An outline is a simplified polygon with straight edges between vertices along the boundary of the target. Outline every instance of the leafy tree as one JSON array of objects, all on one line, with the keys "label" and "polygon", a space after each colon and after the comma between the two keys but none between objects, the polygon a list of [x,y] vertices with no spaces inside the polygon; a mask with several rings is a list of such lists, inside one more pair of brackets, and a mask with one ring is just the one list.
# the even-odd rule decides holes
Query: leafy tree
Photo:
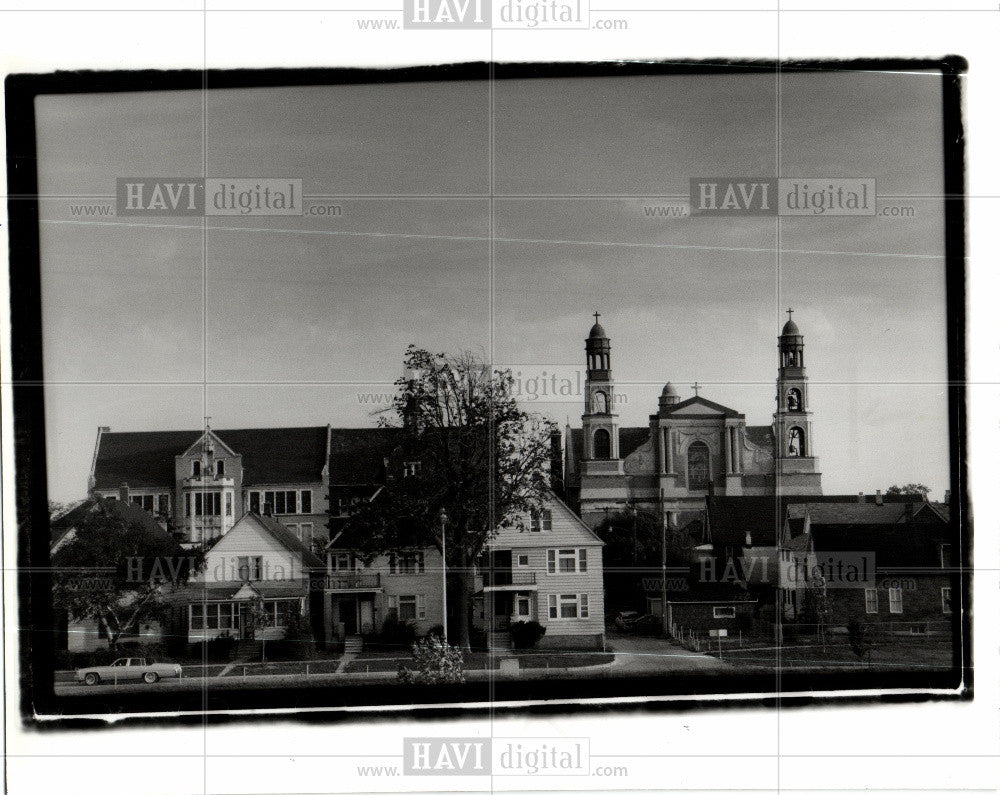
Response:
[{"label": "leafy tree", "polygon": [[175,539],[162,530],[154,518],[140,509],[113,502],[99,501],[95,508],[82,519],[71,539],[53,556],[53,604],[58,609],[64,610],[75,620],[94,619],[102,626],[113,650],[121,636],[143,621],[161,619],[164,609],[162,597],[167,585],[184,583],[203,561],[200,553],[183,550]]},{"label": "leafy tree", "polygon": [[913,483],[909,483],[902,486],[897,485],[893,485],[888,488],[886,492],[887,495],[919,495],[926,498],[930,492],[930,488],[922,484]]},{"label": "leafy tree", "polygon": [[[397,380],[393,406],[381,420],[383,427],[401,427],[401,442],[391,475],[376,499],[364,503],[349,524],[362,557],[369,561],[379,554],[415,547],[442,547],[442,508],[445,524],[449,594],[456,592],[459,645],[469,649],[475,563],[501,528],[524,529],[524,516],[541,508],[549,484],[547,475],[554,422],[521,410],[514,396],[514,380],[510,370],[498,371],[468,352],[455,356],[435,354],[410,345],[403,359],[408,375]],[[403,477],[404,462],[420,463]]]}]

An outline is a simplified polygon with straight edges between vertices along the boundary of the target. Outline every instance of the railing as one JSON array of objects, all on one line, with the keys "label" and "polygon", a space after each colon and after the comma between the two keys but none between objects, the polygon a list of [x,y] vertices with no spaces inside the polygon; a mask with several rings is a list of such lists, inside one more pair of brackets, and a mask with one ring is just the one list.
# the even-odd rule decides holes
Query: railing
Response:
[{"label": "railing", "polygon": [[346,572],[342,573],[327,574],[325,588],[328,590],[375,589],[380,587],[380,573],[368,574]]},{"label": "railing", "polygon": [[518,585],[536,585],[536,576],[534,572],[523,572],[500,569],[491,570],[487,569],[482,571],[483,583],[484,587],[492,587]]}]

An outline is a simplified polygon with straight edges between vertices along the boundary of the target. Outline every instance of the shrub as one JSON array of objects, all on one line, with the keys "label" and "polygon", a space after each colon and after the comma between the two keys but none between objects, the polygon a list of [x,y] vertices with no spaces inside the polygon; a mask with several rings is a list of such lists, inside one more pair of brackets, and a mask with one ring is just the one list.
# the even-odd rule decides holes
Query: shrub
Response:
[{"label": "shrub", "polygon": [[427,634],[427,637],[436,636],[440,638],[444,638],[444,629],[443,625],[439,624],[432,627]]},{"label": "shrub", "polygon": [[399,620],[395,615],[390,614],[385,620],[378,636],[378,643],[384,647],[397,648],[405,648],[414,642],[416,638],[416,630],[412,623]]},{"label": "shrub", "polygon": [[510,634],[515,649],[525,649],[534,648],[540,639],[544,636],[546,629],[538,622],[533,620],[531,621],[519,621],[515,622],[510,625]]},{"label": "shrub", "polygon": [[268,642],[266,654],[273,659],[278,658],[292,660],[311,659],[314,643],[310,621],[305,616],[300,616],[285,627],[285,634],[282,639]]},{"label": "shrub", "polygon": [[859,617],[852,617],[848,624],[848,644],[860,661],[868,654],[869,665],[871,661],[871,652],[874,647],[874,643],[870,629]]},{"label": "shrub", "polygon": [[408,684],[430,684],[463,683],[465,679],[463,667],[464,659],[460,648],[446,644],[438,637],[432,635],[413,643],[412,654],[415,671],[401,664],[398,671],[399,680]]}]

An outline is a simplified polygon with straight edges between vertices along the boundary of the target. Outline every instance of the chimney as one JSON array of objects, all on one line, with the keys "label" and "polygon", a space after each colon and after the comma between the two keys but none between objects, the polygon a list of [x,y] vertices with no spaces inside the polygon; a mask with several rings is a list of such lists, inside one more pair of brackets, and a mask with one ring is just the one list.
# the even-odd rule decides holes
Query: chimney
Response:
[{"label": "chimney", "polygon": [[745,545],[747,548],[752,547],[752,538],[751,533],[748,529],[745,533]]},{"label": "chimney", "polygon": [[860,504],[864,504],[866,500],[864,492],[859,492],[858,495],[857,502]]},{"label": "chimney", "polygon": [[946,505],[950,505],[951,494],[951,490],[946,490],[944,494],[944,504]]},{"label": "chimney", "polygon": [[875,504],[881,506],[883,505],[883,496],[881,490],[876,490]]},{"label": "chimney", "polygon": [[122,482],[119,487],[119,500],[124,504],[128,504],[130,491],[127,482]]}]

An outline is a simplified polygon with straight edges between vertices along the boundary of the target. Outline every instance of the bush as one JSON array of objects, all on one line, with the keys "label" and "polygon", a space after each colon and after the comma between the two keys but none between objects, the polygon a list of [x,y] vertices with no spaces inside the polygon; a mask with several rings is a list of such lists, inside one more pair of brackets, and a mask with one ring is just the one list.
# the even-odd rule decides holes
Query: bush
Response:
[{"label": "bush", "polygon": [[871,659],[871,652],[874,646],[871,630],[859,617],[852,617],[848,624],[848,644],[860,661],[868,654],[870,665]]},{"label": "bush", "polygon": [[439,624],[432,627],[427,634],[427,637],[435,636],[440,638],[444,638],[444,629],[443,625]]},{"label": "bush", "polygon": [[510,634],[515,649],[525,649],[534,648],[540,639],[544,636],[546,629],[538,622],[533,620],[531,621],[519,621],[515,622],[510,625]]},{"label": "bush", "polygon": [[437,636],[429,636],[414,643],[412,647],[412,653],[415,670],[410,669],[401,664],[398,671],[399,680],[408,684],[437,684],[465,682],[463,653],[460,648],[446,644]]},{"label": "bush", "polygon": [[410,622],[401,621],[391,613],[385,620],[378,636],[378,643],[384,647],[401,649],[411,645],[416,639],[416,631],[414,625]]},{"label": "bush", "polygon": [[237,639],[229,634],[225,633],[208,641],[202,641],[190,644],[187,649],[187,655],[190,659],[199,660],[203,659],[209,662],[228,662],[233,658],[237,644]]},{"label": "bush", "polygon": [[310,659],[313,655],[314,640],[310,623],[306,617],[300,616],[286,627],[283,639],[267,642],[266,653],[269,658],[276,659],[299,660]]}]

